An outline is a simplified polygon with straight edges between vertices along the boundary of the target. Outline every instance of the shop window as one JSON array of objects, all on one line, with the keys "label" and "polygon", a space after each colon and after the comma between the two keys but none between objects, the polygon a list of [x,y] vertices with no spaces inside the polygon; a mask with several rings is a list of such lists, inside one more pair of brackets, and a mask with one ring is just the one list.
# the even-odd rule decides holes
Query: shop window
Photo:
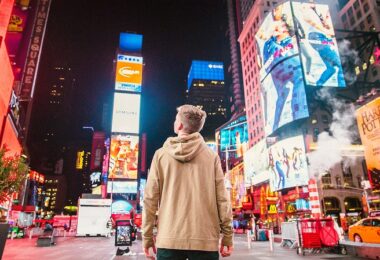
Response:
[{"label": "shop window", "polygon": [[327,211],[340,211],[340,203],[338,198],[334,197],[325,197],[323,200],[324,210]]},{"label": "shop window", "polygon": [[347,197],[344,199],[344,203],[346,212],[353,212],[362,211],[362,208],[361,203],[359,199],[355,197]]}]

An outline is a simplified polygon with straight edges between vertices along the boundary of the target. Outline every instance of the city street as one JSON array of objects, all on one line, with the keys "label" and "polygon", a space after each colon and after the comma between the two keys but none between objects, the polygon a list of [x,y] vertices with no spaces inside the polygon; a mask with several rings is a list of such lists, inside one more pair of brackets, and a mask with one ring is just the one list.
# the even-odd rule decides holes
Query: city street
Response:
[{"label": "city street", "polygon": [[[141,241],[135,242],[131,250],[137,255],[131,256],[115,256],[116,248],[114,245],[114,237],[109,238],[99,237],[83,237],[79,238],[73,237],[66,238],[58,238],[56,246],[52,247],[35,247],[36,239],[22,239],[8,240],[5,249],[3,260],[12,260],[35,259],[43,260],[48,259],[72,260],[77,259],[105,260],[112,259],[145,259],[141,249]],[[251,259],[259,260],[274,259],[285,256],[294,259],[364,259],[356,257],[331,254],[315,254],[317,255],[307,254],[305,257],[297,255],[295,250],[280,247],[280,243],[275,243],[274,253],[269,251],[269,242],[252,242],[252,249],[248,249],[245,236],[237,235],[234,240],[235,244],[235,250],[232,257],[226,259],[236,260]]]}]

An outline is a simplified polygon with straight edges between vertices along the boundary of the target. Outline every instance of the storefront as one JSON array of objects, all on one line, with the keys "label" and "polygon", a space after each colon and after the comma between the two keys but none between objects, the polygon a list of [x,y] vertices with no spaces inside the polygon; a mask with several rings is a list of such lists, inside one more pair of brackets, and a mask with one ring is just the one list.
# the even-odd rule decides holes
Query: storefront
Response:
[{"label": "storefront", "polygon": [[347,197],[344,199],[344,203],[346,215],[347,225],[349,226],[353,224],[362,219],[363,215],[363,210],[361,202],[359,198],[355,197]]},{"label": "storefront", "polygon": [[300,218],[306,218],[311,216],[311,212],[309,200],[309,195],[308,188],[306,187],[297,187],[288,191],[282,195],[282,205],[283,203],[285,209],[284,216],[285,220],[295,219]]}]

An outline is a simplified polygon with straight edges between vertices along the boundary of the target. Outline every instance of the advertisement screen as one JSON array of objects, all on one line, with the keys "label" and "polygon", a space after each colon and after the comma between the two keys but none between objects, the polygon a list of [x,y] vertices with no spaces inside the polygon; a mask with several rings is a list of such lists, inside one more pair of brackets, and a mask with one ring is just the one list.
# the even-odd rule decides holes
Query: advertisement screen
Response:
[{"label": "advertisement screen", "polygon": [[140,95],[123,93],[114,93],[114,101],[112,123],[112,132],[138,134],[139,132],[140,103]]},{"label": "advertisement screen", "polygon": [[209,80],[218,80],[223,81],[224,79],[224,66],[222,62],[205,61],[193,60],[191,66],[188,76],[188,89],[190,89],[191,84],[194,79]]},{"label": "advertisement screen", "polygon": [[307,85],[322,87],[328,86],[331,87],[345,87],[346,85],[345,81],[333,25],[328,5],[324,5],[312,3],[307,3],[293,2],[293,9],[298,31],[302,61],[305,78]]},{"label": "advertisement screen", "polygon": [[92,189],[93,188],[95,188],[101,185],[101,173],[100,171],[98,172],[94,172],[90,174],[90,179]]},{"label": "advertisement screen", "polygon": [[267,15],[255,36],[259,52],[260,76],[261,82],[267,74],[271,72],[274,67],[280,62],[298,54],[297,42],[292,16],[291,8],[289,2],[276,6],[269,15]]},{"label": "advertisement screen", "polygon": [[369,179],[372,189],[376,190],[380,190],[380,128],[379,124],[380,116],[380,98],[376,98],[376,99],[361,107],[356,111],[357,117],[357,122],[361,140],[365,150],[364,149],[365,156]]},{"label": "advertisement screen", "polygon": [[107,184],[107,193],[125,193],[136,194],[137,192],[137,181],[108,181]]},{"label": "advertisement screen", "polygon": [[265,134],[269,135],[282,126],[296,120],[308,117],[309,115],[306,94],[302,76],[302,72],[298,56],[286,60],[276,66],[267,76],[262,83],[262,90],[261,92],[264,105],[264,110]]},{"label": "advertisement screen", "polygon": [[232,207],[235,208],[242,207],[242,203],[244,199],[246,194],[246,190],[244,184],[244,175],[243,164],[241,163],[236,166],[229,171],[226,175],[226,180],[227,178],[231,185],[231,192],[230,192]]},{"label": "advertisement screen", "polygon": [[252,185],[256,185],[263,182],[268,181],[270,177],[269,164],[268,151],[266,145],[266,141],[267,140],[263,139],[255,145],[244,154],[244,176],[245,186],[248,187]]},{"label": "advertisement screen", "polygon": [[13,61],[16,57],[19,51],[19,49],[22,39],[28,17],[29,9],[20,7],[20,6],[15,5],[13,8],[12,14],[8,25],[7,34],[5,38],[5,41],[10,59]]},{"label": "advertisement screen", "polygon": [[105,139],[105,133],[103,132],[94,132],[92,142],[91,158],[90,165],[90,170],[100,170],[102,163],[103,156],[105,149],[104,145]]},{"label": "advertisement screen", "polygon": [[247,120],[245,115],[244,115],[221,129],[219,136],[217,134],[218,142],[220,144],[220,148],[222,155],[226,150],[229,152],[229,156],[233,156],[234,158],[238,158],[244,155],[244,153],[247,149],[248,145],[248,135]]},{"label": "advertisement screen", "polygon": [[143,57],[130,56],[118,54],[117,57],[116,75],[115,84],[115,90],[126,91],[137,92],[141,92],[142,75]]},{"label": "advertisement screen", "polygon": [[137,173],[139,150],[139,136],[121,135],[112,135],[111,138],[109,168],[108,180],[115,178],[133,179],[137,179]]},{"label": "advertisement screen", "polygon": [[309,180],[308,170],[305,152],[305,146],[303,136],[297,136],[282,140],[273,145],[268,148],[268,160],[270,173],[270,186],[272,191],[276,191],[292,187],[307,185]]}]

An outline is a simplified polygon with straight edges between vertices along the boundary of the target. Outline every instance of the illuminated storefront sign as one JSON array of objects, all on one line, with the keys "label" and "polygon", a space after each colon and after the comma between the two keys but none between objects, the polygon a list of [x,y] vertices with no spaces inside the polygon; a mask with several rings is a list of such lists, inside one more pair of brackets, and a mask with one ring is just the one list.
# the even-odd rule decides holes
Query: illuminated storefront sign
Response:
[{"label": "illuminated storefront sign", "polygon": [[114,102],[112,124],[112,132],[117,133],[123,133],[138,134],[139,132],[140,102],[141,96],[136,94],[120,93],[114,93]]},{"label": "illuminated storefront sign", "polygon": [[118,54],[117,59],[116,73],[115,86],[115,90],[137,92],[141,92],[142,76],[143,57],[130,56]]},{"label": "illuminated storefront sign", "polygon": [[83,151],[78,151],[77,154],[76,165],[76,169],[83,169],[84,162],[84,158],[85,152]]},{"label": "illuminated storefront sign", "polygon": [[376,99],[361,107],[356,111],[357,117],[357,123],[362,143],[364,147],[365,151],[365,156],[369,179],[371,185],[373,189],[378,190],[380,189],[380,123],[380,97],[376,98]]},{"label": "illuminated storefront sign", "polygon": [[36,17],[34,26],[31,37],[30,45],[28,50],[27,57],[24,74],[22,81],[22,87],[20,96],[24,99],[28,99],[33,96],[34,89],[41,51],[43,43],[46,25],[51,1],[49,0],[39,0],[37,6]]}]

